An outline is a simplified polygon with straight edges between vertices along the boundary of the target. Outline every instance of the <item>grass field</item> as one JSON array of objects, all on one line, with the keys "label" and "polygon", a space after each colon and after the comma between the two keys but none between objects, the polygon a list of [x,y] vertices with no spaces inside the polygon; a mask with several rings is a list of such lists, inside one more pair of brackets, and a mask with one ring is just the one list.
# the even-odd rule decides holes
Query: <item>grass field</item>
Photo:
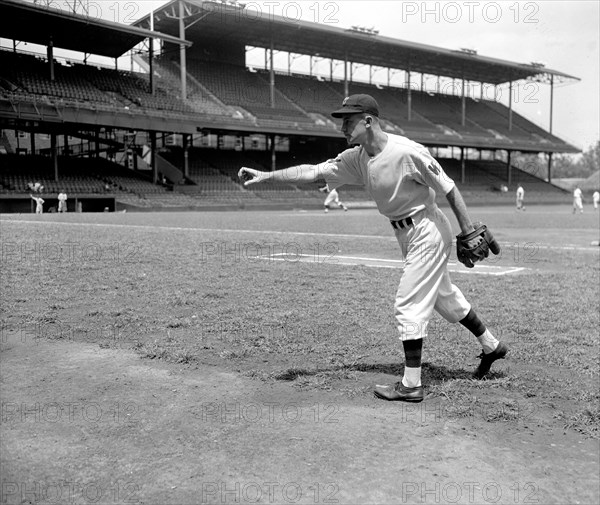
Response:
[{"label": "grass field", "polygon": [[[2,503],[52,503],[64,480],[80,483],[72,503],[286,503],[593,503],[598,501],[598,440],[600,436],[599,349],[599,247],[589,245],[600,237],[598,211],[572,216],[569,206],[531,206],[522,214],[510,207],[472,208],[470,213],[490,226],[504,249],[501,255],[469,271],[451,260],[452,277],[497,337],[511,345],[508,359],[495,365],[489,381],[471,381],[480,348],[469,333],[434,316],[424,348],[423,382],[428,396],[419,411],[373,399],[372,385],[396,381],[403,369],[403,352],[394,326],[393,303],[402,263],[390,225],[373,210],[270,212],[2,215]],[[129,406],[135,423],[91,423],[74,415],[57,423],[43,422],[43,406],[89,408],[90,404]],[[248,422],[248,408],[268,404],[263,395],[272,395],[276,405],[294,405],[335,420],[337,424],[317,423],[277,423],[274,409],[265,422]],[[464,483],[498,483],[503,499],[466,493]],[[80,486],[92,483],[105,494],[96,501]],[[268,481],[295,495],[266,493]],[[197,481],[185,473],[195,465],[202,469]],[[461,497],[455,500],[449,484],[460,483]],[[102,356],[104,366],[123,364],[119,369],[96,370]],[[181,379],[181,386],[160,388],[159,373],[165,385]],[[156,372],[141,381],[141,365]],[[143,432],[152,438],[130,446]],[[401,425],[390,447],[384,442]],[[152,453],[167,443],[166,453]],[[52,471],[50,461],[61,463]]]}]

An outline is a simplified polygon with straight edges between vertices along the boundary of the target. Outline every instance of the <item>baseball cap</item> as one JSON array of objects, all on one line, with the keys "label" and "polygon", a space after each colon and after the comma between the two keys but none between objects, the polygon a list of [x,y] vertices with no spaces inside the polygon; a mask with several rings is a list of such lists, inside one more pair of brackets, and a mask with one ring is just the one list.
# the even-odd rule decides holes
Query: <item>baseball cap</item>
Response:
[{"label": "baseball cap", "polygon": [[367,113],[378,117],[379,115],[378,105],[375,99],[371,96],[367,94],[357,94],[346,97],[343,102],[342,108],[331,113],[332,117],[339,118],[345,115],[359,113]]}]

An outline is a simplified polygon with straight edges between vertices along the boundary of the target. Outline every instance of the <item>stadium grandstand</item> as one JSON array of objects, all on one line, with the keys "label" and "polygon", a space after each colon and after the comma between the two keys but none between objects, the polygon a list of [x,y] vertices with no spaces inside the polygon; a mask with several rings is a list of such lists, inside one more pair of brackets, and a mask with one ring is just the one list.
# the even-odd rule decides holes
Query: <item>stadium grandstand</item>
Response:
[{"label": "stadium grandstand", "polygon": [[[525,81],[547,83],[552,91],[557,83],[577,81],[575,77],[536,63],[523,64],[381,36],[375,31],[354,27],[346,29],[246,10],[245,4],[228,1],[174,0],[129,25],[93,18],[82,8],[86,1],[73,2],[73,11],[57,10],[44,1],[3,0],[0,4],[0,39],[12,41],[12,47],[0,47],[0,212],[31,212],[30,183],[38,182],[43,187],[46,210],[54,209],[61,189],[69,194],[69,211],[176,209],[321,206],[322,194],[316,191],[318,185],[279,184],[245,189],[235,175],[241,165],[267,170],[327,159],[346,148],[346,142],[329,113],[351,93],[368,93],[375,97],[385,114],[381,117],[385,131],[405,135],[431,148],[470,201],[509,201],[500,188],[508,188],[510,196],[519,183],[528,185],[528,201],[562,201],[565,191],[552,184],[552,154],[580,152],[576,148],[535,123],[516,113],[511,106],[487,97],[486,90]],[[514,153],[542,153],[548,158],[547,173],[532,175],[512,165]],[[387,71],[387,83],[357,80],[354,70],[358,65]],[[359,203],[370,199],[360,188],[346,188],[344,199]],[[291,66],[298,54],[310,58],[311,66],[303,73]],[[330,62],[330,75],[315,74],[311,63],[315,60]],[[264,65],[249,64],[248,51],[264,51]],[[83,54],[81,61],[54,55],[59,48]],[[288,68],[275,68],[275,53],[288,55]],[[116,60],[113,67],[91,62],[92,55]],[[23,51],[24,42],[44,46],[45,53]],[[131,69],[118,68],[117,58],[129,57]]]}]

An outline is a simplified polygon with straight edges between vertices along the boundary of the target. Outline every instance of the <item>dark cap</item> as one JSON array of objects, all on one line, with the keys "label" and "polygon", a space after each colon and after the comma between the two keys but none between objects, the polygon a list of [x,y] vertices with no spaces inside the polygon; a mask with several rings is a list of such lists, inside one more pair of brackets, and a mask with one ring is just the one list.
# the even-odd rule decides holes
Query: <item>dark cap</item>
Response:
[{"label": "dark cap", "polygon": [[356,94],[345,98],[342,105],[342,108],[331,113],[332,117],[339,118],[349,114],[362,113],[367,113],[378,117],[379,115],[378,105],[376,101],[372,96],[365,94]]}]

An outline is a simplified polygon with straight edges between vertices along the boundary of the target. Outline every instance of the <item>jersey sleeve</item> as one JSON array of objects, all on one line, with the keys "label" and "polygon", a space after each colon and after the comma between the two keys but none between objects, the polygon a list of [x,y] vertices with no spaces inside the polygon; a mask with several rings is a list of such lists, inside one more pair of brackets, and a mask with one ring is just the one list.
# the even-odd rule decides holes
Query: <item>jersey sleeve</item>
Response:
[{"label": "jersey sleeve", "polygon": [[328,165],[324,175],[325,180],[330,191],[345,185],[352,185],[363,186],[365,185],[359,165],[360,148],[356,147],[345,151],[340,154],[335,158],[328,160]]},{"label": "jersey sleeve", "polygon": [[411,157],[411,163],[415,166],[414,179],[418,182],[431,188],[438,194],[447,195],[455,186],[453,179],[448,176],[440,164],[430,155],[422,153],[417,153]]}]

